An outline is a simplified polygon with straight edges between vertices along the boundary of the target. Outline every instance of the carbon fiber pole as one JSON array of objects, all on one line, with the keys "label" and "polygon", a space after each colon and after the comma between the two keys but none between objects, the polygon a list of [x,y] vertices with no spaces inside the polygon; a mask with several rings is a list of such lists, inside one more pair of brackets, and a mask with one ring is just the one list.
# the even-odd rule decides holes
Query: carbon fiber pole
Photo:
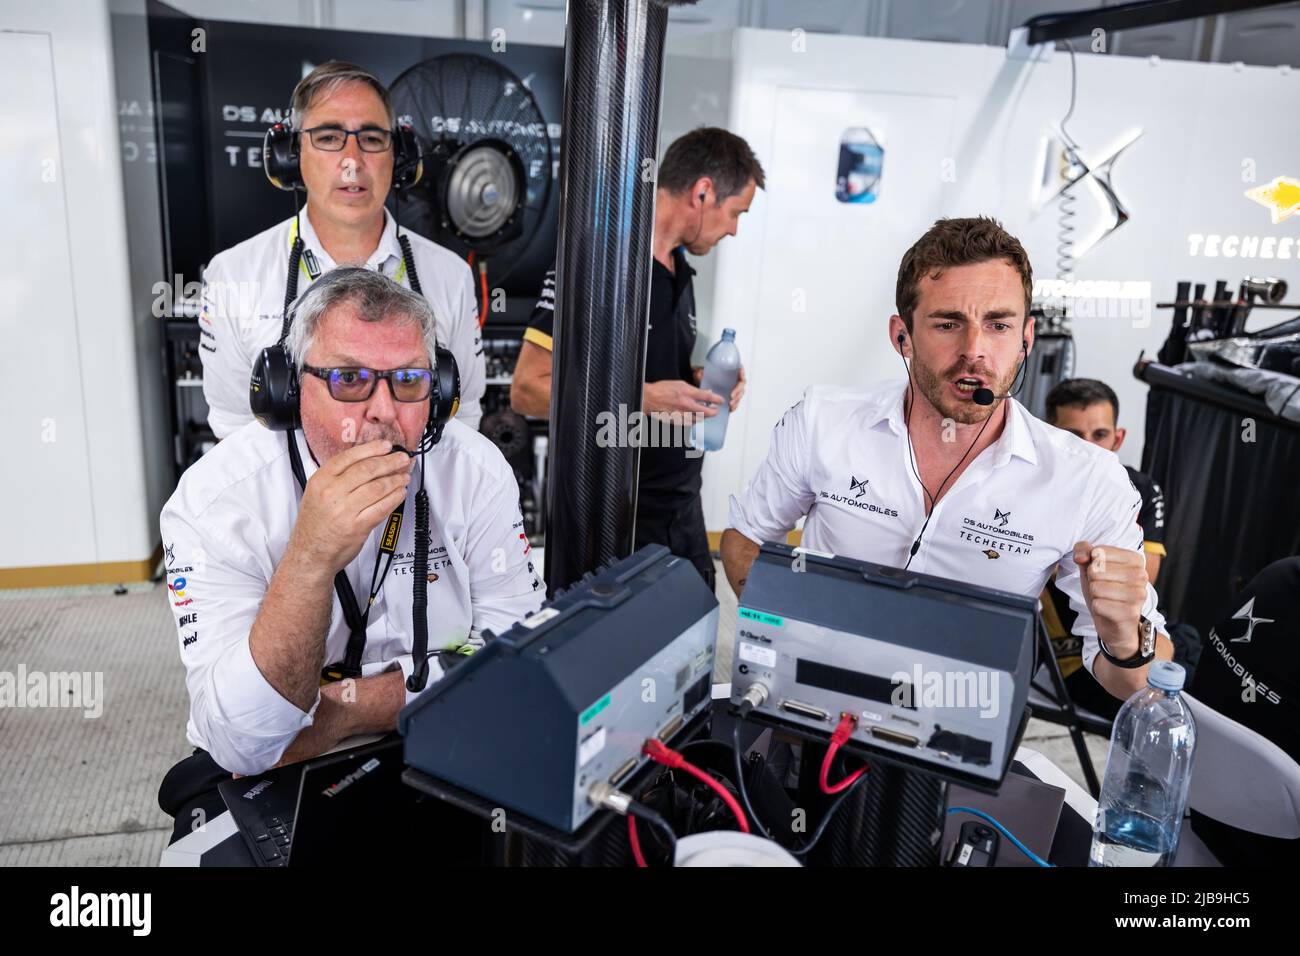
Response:
[{"label": "carbon fiber pole", "polygon": [[627,556],[633,549],[639,451],[622,438],[641,406],[651,274],[657,147],[664,44],[669,3],[664,0],[569,0],[566,17],[566,66],[556,282],[548,496],[550,520],[545,551],[545,577],[551,594],[601,564]]}]

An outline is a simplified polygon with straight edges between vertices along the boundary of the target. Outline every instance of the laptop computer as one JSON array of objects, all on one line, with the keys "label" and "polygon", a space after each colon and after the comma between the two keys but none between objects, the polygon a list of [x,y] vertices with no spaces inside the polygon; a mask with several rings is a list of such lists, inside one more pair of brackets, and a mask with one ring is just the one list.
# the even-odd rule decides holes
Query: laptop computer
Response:
[{"label": "laptop computer", "polygon": [[394,849],[393,842],[400,843],[406,824],[416,824],[416,805],[425,799],[399,780],[404,767],[401,737],[392,733],[379,741],[251,776],[221,782],[217,787],[256,865],[268,867],[305,866],[387,857],[408,848]]}]

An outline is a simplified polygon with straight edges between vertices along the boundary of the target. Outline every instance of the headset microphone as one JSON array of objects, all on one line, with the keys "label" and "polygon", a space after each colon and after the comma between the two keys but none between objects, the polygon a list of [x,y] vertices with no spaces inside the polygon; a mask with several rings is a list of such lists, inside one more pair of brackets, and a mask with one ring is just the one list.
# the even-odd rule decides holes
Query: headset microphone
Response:
[{"label": "headset microphone", "polygon": [[[919,550],[937,501],[937,497],[969,455],[994,416],[988,415],[965,453],[932,494],[920,477],[911,440],[910,429],[910,414],[914,394],[911,369],[902,353],[902,347],[906,337],[905,333],[899,332],[896,337],[901,357],[908,375],[908,396],[904,418],[904,422],[909,448],[909,463],[929,505],[929,509],[916,538],[910,548],[903,570],[907,570]],[[971,397],[979,405],[991,405],[994,399],[994,395],[991,390],[982,388],[975,391]],[[1027,351],[1027,340],[1022,340],[1022,348]]]},{"label": "headset microphone", "polygon": [[[1017,394],[1024,383],[1023,377],[1019,384],[1010,392],[999,397],[990,389],[983,387],[974,390],[972,394],[972,401],[976,404],[985,407],[990,406],[999,398],[1005,399]],[[1027,353],[1027,340],[1022,339],[1022,350]]]}]

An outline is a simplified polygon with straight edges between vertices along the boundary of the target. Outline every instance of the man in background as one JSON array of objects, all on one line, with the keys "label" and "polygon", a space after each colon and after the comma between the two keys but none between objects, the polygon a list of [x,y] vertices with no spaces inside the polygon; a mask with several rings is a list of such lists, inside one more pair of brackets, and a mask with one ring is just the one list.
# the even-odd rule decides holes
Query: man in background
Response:
[{"label": "man in background", "polygon": [[[1075,378],[1059,382],[1046,397],[1046,418],[1049,423],[1107,451],[1117,453],[1125,440],[1127,430],[1118,426],[1118,397],[1108,385],[1096,379]],[[1072,700],[1097,714],[1113,719],[1123,701],[1106,692],[1084,669],[1081,655],[1083,640],[1072,633],[1076,618],[1066,597],[1053,580],[1046,586],[1041,600],[1044,622],[1057,653],[1058,663]],[[1164,497],[1159,485],[1147,475],[1129,466],[1124,466],[1130,481],[1142,499],[1137,521],[1142,531],[1142,547],[1148,580],[1154,587],[1165,552]],[[1180,638],[1177,627],[1169,621],[1176,660],[1187,665],[1179,656]]]},{"label": "man in background", "polygon": [[[764,186],[764,171],[745,140],[721,128],[699,128],[671,143],[659,168],[656,197],[649,318],[642,411],[647,414],[671,414],[688,421],[712,417],[725,400],[735,412],[744,390],[744,371],[730,397],[699,389],[703,369],[691,364],[697,325],[691,268],[685,254],[705,255],[725,237],[736,235],[739,219],[749,208],[757,189]],[[636,549],[655,542],[692,561],[712,590],[716,581],[700,495],[703,456],[688,447],[688,427],[674,428],[672,445],[641,448],[635,536]],[[529,323],[512,381],[511,398],[514,411],[537,418],[549,419],[552,382],[555,274],[551,269]]]}]

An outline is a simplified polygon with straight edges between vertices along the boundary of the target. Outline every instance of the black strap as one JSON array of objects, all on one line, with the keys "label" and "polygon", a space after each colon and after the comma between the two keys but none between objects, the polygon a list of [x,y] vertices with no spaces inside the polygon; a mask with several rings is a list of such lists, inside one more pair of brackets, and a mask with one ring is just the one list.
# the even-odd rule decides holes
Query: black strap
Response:
[{"label": "black strap", "polygon": [[[331,682],[350,677],[359,677],[361,673],[361,662],[366,643],[369,610],[391,566],[400,528],[405,501],[389,517],[372,577],[370,597],[364,610],[360,608],[345,569],[337,572],[334,578],[334,585],[349,632],[347,647],[343,661],[326,664],[322,671],[322,682]],[[305,492],[306,478],[296,438],[297,432],[286,432],[292,470],[301,490]],[[387,556],[381,577],[379,569]]]},{"label": "black strap", "polygon": [[406,266],[407,277],[412,291],[422,295],[422,289],[416,269],[412,250],[407,236],[401,234],[398,239],[403,255],[403,259]]},{"label": "black strap", "polygon": [[394,194],[394,215],[395,231],[403,257],[411,290],[422,295],[422,289],[414,261],[413,253],[407,236],[400,231],[400,208],[401,190],[396,190]]},{"label": "black strap", "polygon": [[[360,676],[370,609],[390,570],[399,534],[405,505],[404,500],[389,517],[377,556],[368,600],[364,612],[359,606],[345,569],[335,573],[334,585],[349,632],[349,640],[343,661],[327,664],[322,670],[322,682],[328,682]],[[280,341],[285,342],[290,327],[289,308],[297,296],[298,273],[305,245],[298,228],[290,252],[286,282],[284,311]],[[419,295],[422,291],[409,239],[400,233],[398,237],[411,289]],[[296,431],[287,432],[289,453],[292,469],[301,491],[305,492],[306,478],[296,438]],[[295,219],[297,219],[297,196],[295,190]]]}]

